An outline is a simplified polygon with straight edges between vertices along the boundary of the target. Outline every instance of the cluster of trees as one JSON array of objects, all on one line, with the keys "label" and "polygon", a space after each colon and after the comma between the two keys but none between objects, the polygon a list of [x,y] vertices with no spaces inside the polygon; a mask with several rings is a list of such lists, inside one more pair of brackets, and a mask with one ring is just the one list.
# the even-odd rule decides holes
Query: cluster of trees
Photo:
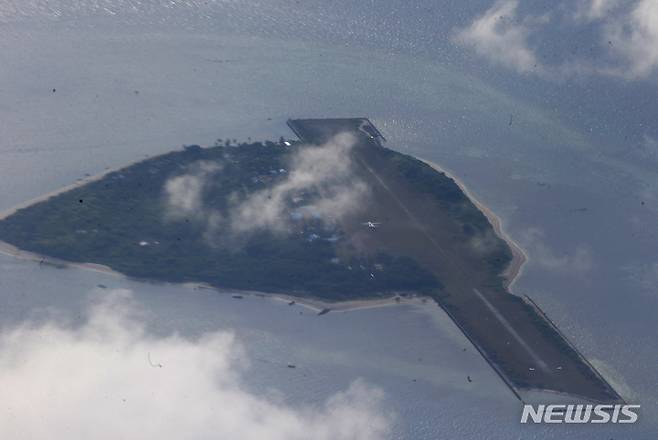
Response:
[{"label": "cluster of trees", "polygon": [[335,300],[384,294],[401,291],[429,291],[441,287],[437,279],[411,259],[381,254],[374,257],[353,256],[351,260],[337,262],[335,243],[325,240],[309,241],[305,236],[297,234],[282,236],[264,230],[229,246],[208,242],[204,221],[195,215],[173,219],[167,218],[164,188],[168,179],[191,172],[198,163],[216,163],[222,170],[213,174],[203,193],[204,203],[216,209],[226,209],[232,193],[256,190],[263,185],[254,180],[254,176],[272,175],[271,171],[286,167],[290,150],[276,143],[253,142],[235,146],[219,145],[209,148],[189,145],[182,150],[151,158],[107,175],[100,179],[19,211],[0,222],[0,238],[23,249],[69,261],[82,261],[102,264],[133,277],[174,282],[199,281],[220,287],[278,292],[292,292]]}]

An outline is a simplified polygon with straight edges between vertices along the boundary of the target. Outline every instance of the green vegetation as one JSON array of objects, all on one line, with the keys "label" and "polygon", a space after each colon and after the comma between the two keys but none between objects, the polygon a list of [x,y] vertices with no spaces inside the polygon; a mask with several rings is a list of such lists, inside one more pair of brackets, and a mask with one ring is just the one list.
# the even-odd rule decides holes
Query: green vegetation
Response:
[{"label": "green vegetation", "polygon": [[426,163],[412,156],[402,154],[390,149],[382,148],[383,153],[396,170],[416,191],[430,195],[449,216],[455,222],[460,225],[464,241],[476,236],[487,237],[485,261],[491,276],[494,280],[492,284],[502,287],[499,276],[509,264],[512,259],[512,252],[506,242],[493,233],[493,229],[487,218],[470,200],[453,180],[449,178],[443,173],[438,172]]},{"label": "green vegetation", "polygon": [[[218,287],[311,296],[330,301],[411,293],[431,295],[511,386],[568,392],[604,401],[620,399],[613,389],[588,365],[538,308],[507,291],[500,275],[513,258],[507,243],[497,236],[487,218],[450,178],[417,159],[382,147],[380,134],[366,118],[349,119],[292,120],[287,123],[304,142],[324,146],[313,149],[300,143],[274,142],[236,144],[228,140],[209,148],[193,146],[143,161],[19,211],[0,221],[0,239],[28,251],[52,257],[45,263],[59,265],[59,260],[102,264],[135,278],[173,282],[203,282]],[[561,365],[560,375],[537,368],[528,346],[550,365]],[[512,333],[488,303],[515,329]],[[344,140],[345,131],[354,137],[349,143]],[[523,335],[526,346],[513,335]]]},{"label": "green vegetation", "polygon": [[19,211],[0,222],[0,239],[23,249],[67,261],[100,263],[132,277],[172,282],[205,282],[218,287],[292,293],[336,300],[368,296],[389,295],[394,292],[428,292],[440,289],[440,281],[411,258],[386,254],[339,256],[336,250],[341,241],[328,238],[341,236],[341,230],[326,230],[312,221],[304,221],[294,225],[294,233],[284,234],[263,230],[241,237],[236,241],[226,242],[220,230],[217,237],[208,238],[207,218],[190,211],[189,215],[172,217],[167,214],[166,182],[175,177],[188,175],[203,166],[221,168],[221,172],[213,173],[204,185],[202,205],[220,213],[228,210],[233,200],[275,184],[284,178],[290,155],[298,146],[286,147],[278,143],[266,142],[204,148],[193,146],[143,161],[107,175],[102,178]]},{"label": "green vegetation", "polygon": [[[391,255],[384,252],[365,255],[355,253],[346,255],[343,232],[338,225],[324,225],[315,218],[293,222],[285,234],[265,228],[233,239],[230,231],[216,230],[209,232],[208,214],[194,210],[172,215],[168,212],[166,183],[181,176],[200,176],[205,173],[199,204],[204,210],[224,214],[230,210],[234,201],[274,185],[285,179],[291,155],[304,146],[285,146],[283,142],[245,143],[233,146],[228,142],[208,148],[194,146],[145,160],[107,175],[102,178],[21,210],[0,222],[0,239],[25,250],[67,261],[99,263],[132,277],[172,282],[203,282],[219,287],[310,295],[332,300],[413,292],[439,295],[443,286],[436,275],[409,256]],[[417,159],[386,149],[379,149],[395,172],[420,192],[430,194],[462,229],[465,238],[492,230],[489,222],[462,192],[452,180]],[[484,259],[495,279],[511,259],[509,247],[495,236]]]}]

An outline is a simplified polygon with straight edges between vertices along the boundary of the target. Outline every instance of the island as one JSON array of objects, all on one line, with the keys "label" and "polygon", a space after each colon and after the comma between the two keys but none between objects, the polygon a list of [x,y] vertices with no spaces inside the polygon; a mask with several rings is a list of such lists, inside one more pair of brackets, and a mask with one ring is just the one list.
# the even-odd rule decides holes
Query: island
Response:
[{"label": "island", "polygon": [[59,265],[75,262],[107,268],[133,278],[162,282],[195,283],[239,293],[251,291],[320,300],[326,303],[364,299],[431,298],[445,311],[518,398],[524,390],[547,390],[598,402],[618,402],[622,399],[530,298],[514,295],[508,289],[520,265],[518,247],[503,235],[496,220],[470,198],[463,187],[435,165],[385,147],[386,139],[367,118],[288,120],[288,125],[299,139],[258,142],[219,141],[209,148],[192,145],[109,172],[16,210],[0,219],[0,239],[7,245],[39,257],[41,263]]}]

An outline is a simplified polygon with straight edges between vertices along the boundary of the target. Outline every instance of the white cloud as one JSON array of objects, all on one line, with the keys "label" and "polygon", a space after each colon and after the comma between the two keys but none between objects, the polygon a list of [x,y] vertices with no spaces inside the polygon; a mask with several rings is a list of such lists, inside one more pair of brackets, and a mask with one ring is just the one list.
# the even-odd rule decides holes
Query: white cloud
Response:
[{"label": "white cloud", "polygon": [[356,141],[353,135],[343,132],[321,146],[304,146],[291,157],[288,169],[283,179],[273,185],[242,197],[236,192],[229,199],[230,209],[222,211],[206,206],[203,195],[205,188],[212,183],[213,174],[222,168],[213,162],[201,161],[190,166],[185,174],[168,179],[164,186],[166,221],[186,219],[192,219],[202,224],[206,241],[213,245],[227,240],[235,246],[234,237],[260,230],[267,230],[279,233],[286,232],[291,221],[290,212],[291,200],[297,197],[301,200],[294,208],[298,213],[330,224],[357,210],[369,190],[365,182],[356,176],[350,152]]},{"label": "white cloud", "polygon": [[640,159],[646,161],[650,162],[654,162],[658,161],[658,140],[650,135],[645,133],[643,136],[643,141],[637,148],[634,152]]},{"label": "white cloud", "polygon": [[628,275],[628,278],[636,283],[643,291],[654,295],[658,294],[658,261],[651,263],[645,263],[628,265],[623,268]]},{"label": "white cloud", "polygon": [[170,211],[172,217],[180,217],[193,214],[198,211],[201,206],[201,200],[203,184],[202,177],[193,175],[183,175],[172,178],[165,183],[165,188],[167,195],[167,205]]},{"label": "white cloud", "polygon": [[658,155],[658,139],[655,138],[647,134],[644,134],[644,146],[647,151],[648,149],[647,153],[653,156]]},{"label": "white cloud", "polygon": [[469,240],[469,244],[472,250],[481,255],[487,254],[494,250],[498,249],[499,243],[499,239],[497,235],[491,230],[487,230],[484,234],[479,233],[475,235]]},{"label": "white cloud", "polygon": [[201,217],[206,216],[203,204],[203,190],[210,176],[222,168],[216,163],[205,161],[199,161],[190,166],[187,173],[179,176],[172,177],[165,182],[164,188],[166,199],[166,214],[168,218],[177,219],[191,217]]},{"label": "white cloud", "polygon": [[184,219],[191,219],[200,223],[203,230],[203,235],[207,242],[212,243],[218,231],[223,226],[224,217],[220,211],[206,206],[203,197],[205,188],[209,185],[214,174],[222,170],[222,166],[218,163],[207,161],[199,161],[190,165],[185,174],[169,178],[164,185],[165,210],[164,221],[178,221]]},{"label": "white cloud", "polygon": [[610,53],[612,61],[604,64],[592,62],[582,62],[580,71],[590,73],[621,77],[628,79],[646,78],[658,70],[658,2],[654,0],[634,0],[630,1],[612,0],[589,0],[580,2],[575,13],[575,19],[590,23],[596,22],[601,34],[601,44]]},{"label": "white cloud", "polygon": [[141,312],[132,305],[129,291],[111,291],[105,299],[90,309],[87,323],[80,328],[72,329],[54,322],[36,326],[27,324],[0,333],[0,388],[2,392],[2,409],[0,413],[0,438],[8,440],[19,439],[180,439],[184,438],[257,440],[284,439],[378,439],[387,436],[389,423],[382,408],[383,393],[358,381],[317,406],[301,408],[274,401],[246,390],[240,377],[247,365],[243,351],[230,332],[209,333],[195,340],[186,339],[176,334],[164,337],[151,336],[145,330],[140,318]]},{"label": "white cloud", "polygon": [[575,19],[588,22],[602,19],[615,9],[622,4],[622,0],[580,0],[576,6]]},{"label": "white cloud", "polygon": [[[280,232],[285,231],[290,220],[287,210],[290,198],[297,196],[306,197],[297,211],[311,213],[327,221],[336,220],[355,211],[369,191],[367,185],[355,175],[350,152],[356,141],[353,135],[344,133],[336,136],[322,146],[305,146],[292,158],[289,172],[283,181],[273,186],[251,194],[235,206],[230,215],[232,230],[239,232],[247,232],[260,229],[267,229]],[[317,192],[317,196],[308,195]]]},{"label": "white cloud", "polygon": [[606,23],[604,29],[604,40],[610,43],[611,51],[625,64],[620,68],[606,69],[612,74],[620,75],[629,78],[647,77],[658,69],[658,0],[640,0],[628,13],[611,17]]},{"label": "white cloud", "polygon": [[[481,56],[491,61],[522,73],[532,72],[547,77],[557,78],[576,75],[599,75],[619,77],[630,79],[645,78],[658,72],[658,1],[654,0],[585,0],[563,3],[559,9],[563,14],[536,14],[528,13],[522,16],[518,12],[519,0],[498,0],[483,14],[475,18],[469,26],[456,32],[455,41],[467,47],[471,47]],[[551,64],[540,63],[536,52],[530,43],[531,38],[539,39],[550,34],[546,31],[549,24],[592,27],[601,36],[600,45],[610,56],[605,60],[592,58],[567,59]],[[582,28],[587,33],[592,29]],[[560,16],[563,21],[557,22]]]},{"label": "white cloud", "polygon": [[588,273],[592,270],[594,265],[592,255],[588,248],[583,245],[578,245],[573,251],[562,254],[558,254],[546,244],[544,232],[537,228],[529,228],[522,236],[521,242],[523,246],[528,252],[531,262],[549,270],[581,275]]},{"label": "white cloud", "polygon": [[228,240],[233,244],[232,239],[238,236],[260,230],[267,230],[279,233],[286,232],[291,221],[290,212],[291,200],[297,197],[301,200],[295,208],[298,214],[317,218],[325,223],[330,224],[357,210],[368,193],[368,186],[355,173],[350,152],[357,141],[349,132],[336,135],[324,145],[303,147],[291,157],[289,168],[281,181],[264,189],[240,197],[237,192],[230,197],[230,209],[222,211],[206,206],[203,199],[203,191],[212,181],[213,174],[222,170],[217,164],[205,161],[198,162],[190,166],[185,174],[168,179],[164,184],[165,221],[192,219],[202,224],[206,241],[212,245]]},{"label": "white cloud", "polygon": [[528,41],[532,24],[537,21],[543,21],[543,18],[536,17],[531,20],[520,20],[517,15],[518,0],[499,0],[482,15],[474,20],[470,26],[461,30],[456,34],[455,39],[458,43],[468,46],[472,46],[478,54],[498,63],[514,69],[520,72],[527,72],[540,67],[535,54],[529,46]]}]

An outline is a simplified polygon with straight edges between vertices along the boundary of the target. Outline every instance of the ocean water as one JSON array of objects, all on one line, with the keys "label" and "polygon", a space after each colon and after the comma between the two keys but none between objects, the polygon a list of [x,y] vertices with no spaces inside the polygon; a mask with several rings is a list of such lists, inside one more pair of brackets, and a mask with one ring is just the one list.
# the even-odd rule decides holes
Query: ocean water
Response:
[{"label": "ocean water", "polygon": [[[153,5],[154,13],[138,12],[117,18],[92,8],[71,13],[67,2],[53,2],[47,11],[28,1],[19,13],[3,10],[0,37],[0,211],[69,183],[78,178],[191,143],[210,144],[217,138],[268,139],[292,135],[284,124],[288,117],[369,116],[396,149],[437,162],[452,172],[501,217],[508,232],[531,257],[514,289],[532,297],[629,402],[643,404],[639,423],[633,427],[608,426],[591,429],[519,425],[520,404],[437,307],[399,306],[317,316],[278,302],[256,298],[238,301],[214,292],[133,282],[82,270],[58,270],[0,255],[0,324],[5,329],[56,311],[74,322],[82,317],[89,299],[104,293],[96,284],[131,289],[137,302],[150,312],[147,328],[156,335],[176,331],[192,337],[217,329],[232,329],[245,347],[252,366],[242,379],[254,390],[267,389],[298,405],[315,404],[360,377],[384,390],[387,404],[397,415],[392,434],[393,438],[548,438],[655,437],[658,396],[658,333],[654,313],[658,305],[657,177],[642,157],[613,155],[579,127],[570,126],[538,104],[516,97],[468,72],[452,60],[403,49],[414,35],[399,35],[396,45],[383,46],[378,37],[331,35],[332,16],[301,10],[286,20],[254,6],[242,8],[229,1],[208,10],[195,4],[175,15]],[[313,36],[312,20],[317,20],[317,35]],[[291,361],[299,368],[284,368]]]}]

